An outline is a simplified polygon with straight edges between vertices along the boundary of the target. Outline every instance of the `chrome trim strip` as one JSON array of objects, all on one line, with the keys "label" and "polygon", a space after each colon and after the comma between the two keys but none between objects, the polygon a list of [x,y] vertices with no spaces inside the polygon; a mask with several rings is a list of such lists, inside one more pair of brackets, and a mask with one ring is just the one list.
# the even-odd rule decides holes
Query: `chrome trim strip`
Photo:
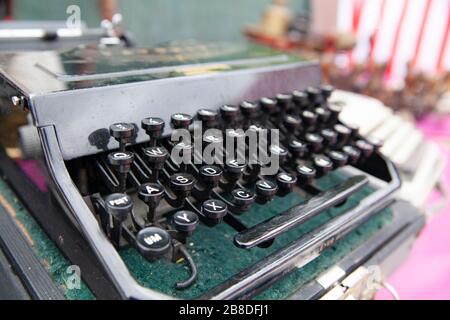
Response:
[{"label": "chrome trim strip", "polygon": [[75,185],[74,185],[68,172],[61,154],[55,130],[52,126],[39,128],[39,132],[46,162],[50,176],[55,184],[56,189],[70,211],[75,218],[79,225],[81,230],[105,269],[110,278],[122,296],[127,299],[173,299],[171,296],[165,295],[153,290],[140,286],[132,276],[116,250],[104,234],[94,216],[84,201]]}]

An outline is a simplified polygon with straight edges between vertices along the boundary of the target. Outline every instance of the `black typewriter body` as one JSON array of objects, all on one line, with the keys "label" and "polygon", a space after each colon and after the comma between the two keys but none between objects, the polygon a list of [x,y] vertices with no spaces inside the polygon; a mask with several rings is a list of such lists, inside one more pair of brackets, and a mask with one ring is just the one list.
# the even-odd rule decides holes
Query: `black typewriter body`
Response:
[{"label": "black typewriter body", "polygon": [[[176,45],[151,49],[106,49],[86,47],[63,52],[3,54],[0,58],[2,73],[2,97],[15,97],[30,111],[39,134],[50,183],[61,207],[89,244],[103,269],[121,297],[129,299],[169,299],[175,296],[136,280],[134,271],[123,261],[122,250],[133,250],[139,253],[141,262],[151,264],[163,260],[169,264],[182,262],[188,271],[186,278],[171,284],[175,291],[189,290],[202,275],[197,268],[190,243],[193,236],[198,241],[207,241],[212,229],[236,251],[271,250],[281,236],[294,232],[297,227],[327,210],[341,207],[346,209],[310,232],[298,236],[221,281],[212,282],[195,298],[208,299],[248,299],[256,296],[301,265],[305,265],[344,236],[393,203],[395,192],[401,184],[393,164],[378,154],[379,142],[365,139],[358,134],[357,128],[339,121],[339,106],[327,103],[332,88],[320,84],[319,64],[265,49],[221,45],[180,47]],[[279,165],[279,169],[268,174],[261,174],[269,164],[249,161],[250,138],[241,132],[261,133],[276,128],[280,144],[267,146],[266,154]],[[245,218],[254,205],[264,206],[274,201],[282,202],[293,194],[303,199],[288,209],[250,224]],[[232,160],[206,164],[196,153],[195,144],[203,151],[213,145]],[[243,155],[237,149],[225,150],[226,140],[244,140]],[[191,133],[191,141],[172,141],[172,134],[182,130]],[[364,189],[366,193],[362,200],[347,208],[346,202]],[[189,161],[179,163],[173,159],[173,150]],[[241,154],[245,163],[233,162]],[[223,233],[222,224],[233,233]],[[209,136],[207,129],[217,129]],[[203,128],[197,131],[194,127],[200,124]]]}]

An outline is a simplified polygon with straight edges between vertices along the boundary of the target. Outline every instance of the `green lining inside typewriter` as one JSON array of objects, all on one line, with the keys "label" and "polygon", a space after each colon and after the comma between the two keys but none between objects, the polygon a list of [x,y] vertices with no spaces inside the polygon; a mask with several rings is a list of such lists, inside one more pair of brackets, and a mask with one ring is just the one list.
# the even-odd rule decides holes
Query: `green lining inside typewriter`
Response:
[{"label": "green lining inside typewriter", "polygon": [[[188,278],[188,270],[184,263],[175,264],[162,260],[150,264],[133,248],[122,250],[121,255],[137,281],[142,285],[179,298],[196,298],[238,272],[252,265],[261,259],[285,246],[305,233],[354,206],[371,192],[370,188],[366,187],[353,196],[342,206],[329,210],[278,238],[272,246],[266,249],[254,248],[248,250],[237,248],[233,243],[233,238],[237,231],[223,223],[211,229],[201,224],[188,242],[188,248],[198,268],[198,278],[195,284],[186,290],[181,291],[173,289],[174,283]],[[279,282],[258,297],[266,299],[281,299],[287,296],[341,259],[383,226],[392,216],[390,211],[386,210],[346,237],[305,267],[293,272],[284,280]],[[250,211],[243,214],[239,217],[248,227],[301,203],[303,199],[298,194],[292,193],[284,198],[278,198],[265,205],[254,205]],[[319,183],[323,189],[332,187],[342,181],[342,177],[336,174],[331,174],[322,178]]]},{"label": "green lining inside typewriter", "polygon": [[71,264],[61,253],[57,247],[40,227],[38,223],[33,219],[14,193],[2,179],[0,179],[0,195],[7,201],[14,211],[15,215],[15,220],[23,226],[27,233],[33,241],[33,248],[45,267],[49,272],[52,278],[55,282],[62,290],[66,298],[72,300],[83,300],[94,299],[94,296],[85,284],[81,281],[81,289],[76,289],[68,290],[66,284],[73,272],[68,272],[68,268]]},{"label": "green lining inside typewriter", "polygon": [[[147,262],[137,251],[131,248],[122,250],[121,255],[135,278],[140,284],[164,293],[180,298],[195,298],[245,268],[296,239],[303,234],[354,206],[372,191],[367,187],[351,197],[344,205],[327,211],[295,229],[278,238],[269,249],[254,248],[249,250],[239,249],[233,245],[234,230],[224,223],[212,228],[201,225],[189,240],[188,245],[189,250],[197,264],[199,274],[197,282],[187,290],[181,291],[176,290],[172,287],[176,282],[186,279],[188,275],[188,270],[184,263],[175,264],[162,260],[152,263]],[[388,209],[379,214],[323,252],[320,256],[302,268],[292,272],[286,277],[258,296],[257,299],[281,299],[286,297],[306,283],[312,280],[352,251],[385,225],[392,220],[392,212]],[[0,192],[13,207],[16,211],[17,219],[23,224],[34,241],[34,248],[55,281],[63,290],[67,299],[94,299],[93,295],[83,283],[79,290],[67,290],[64,284],[69,275],[65,272],[70,264],[61,254],[57,248],[23,207],[5,183],[0,180]],[[266,219],[302,202],[302,198],[296,194],[291,194],[283,198],[277,198],[264,206],[256,205],[249,212],[242,214],[241,219],[249,226]],[[335,174],[330,174],[319,181],[323,189],[329,188],[340,182],[343,178]]]}]

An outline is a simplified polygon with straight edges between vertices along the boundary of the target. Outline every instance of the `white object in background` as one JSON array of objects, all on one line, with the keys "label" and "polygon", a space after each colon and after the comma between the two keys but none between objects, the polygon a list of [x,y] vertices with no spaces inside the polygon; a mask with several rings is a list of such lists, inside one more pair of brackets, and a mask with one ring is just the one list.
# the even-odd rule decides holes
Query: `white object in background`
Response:
[{"label": "white object in background", "polygon": [[442,158],[438,148],[436,144],[429,142],[425,145],[421,159],[413,175],[408,179],[404,179],[402,187],[400,191],[400,196],[410,201],[414,206],[421,207],[424,205],[429,193],[436,185],[439,180],[444,169],[445,163]]},{"label": "white object in background", "polygon": [[[330,103],[335,103],[339,105],[345,105],[341,114],[341,118],[345,121],[352,121],[360,126],[360,132],[362,135],[366,135],[383,123],[392,116],[392,111],[387,108],[383,108],[383,104],[379,100],[372,98],[349,92],[338,90],[336,90],[330,98]],[[360,104],[364,104],[364,112],[361,112]],[[351,104],[346,102],[351,101]]]},{"label": "white object in background", "polygon": [[417,207],[424,208],[427,197],[439,182],[441,176],[445,166],[445,162],[438,149],[434,143],[425,141],[423,134],[418,130],[412,122],[392,113],[391,109],[385,106],[378,100],[358,94],[337,90],[330,98],[330,103],[337,103],[344,108],[339,119],[345,123],[355,124],[361,127],[360,132],[363,136],[374,136],[383,140],[384,142],[381,152],[395,163],[400,172],[402,179],[402,187],[399,193],[400,197],[408,201]]}]

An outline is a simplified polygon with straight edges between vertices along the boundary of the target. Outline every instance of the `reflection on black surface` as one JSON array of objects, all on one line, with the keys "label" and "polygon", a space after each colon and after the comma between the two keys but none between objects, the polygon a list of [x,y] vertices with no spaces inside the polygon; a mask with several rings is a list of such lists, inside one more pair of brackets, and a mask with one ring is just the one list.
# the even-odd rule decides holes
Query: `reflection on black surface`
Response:
[{"label": "reflection on black surface", "polygon": [[176,77],[232,71],[301,61],[298,57],[286,55],[269,48],[253,45],[230,44],[224,43],[201,43],[189,41],[168,43],[152,48],[99,47],[95,46],[81,46],[74,49],[62,51],[19,52],[0,55],[0,68],[4,70],[20,83],[25,85],[31,93],[44,93],[105,86]]}]

